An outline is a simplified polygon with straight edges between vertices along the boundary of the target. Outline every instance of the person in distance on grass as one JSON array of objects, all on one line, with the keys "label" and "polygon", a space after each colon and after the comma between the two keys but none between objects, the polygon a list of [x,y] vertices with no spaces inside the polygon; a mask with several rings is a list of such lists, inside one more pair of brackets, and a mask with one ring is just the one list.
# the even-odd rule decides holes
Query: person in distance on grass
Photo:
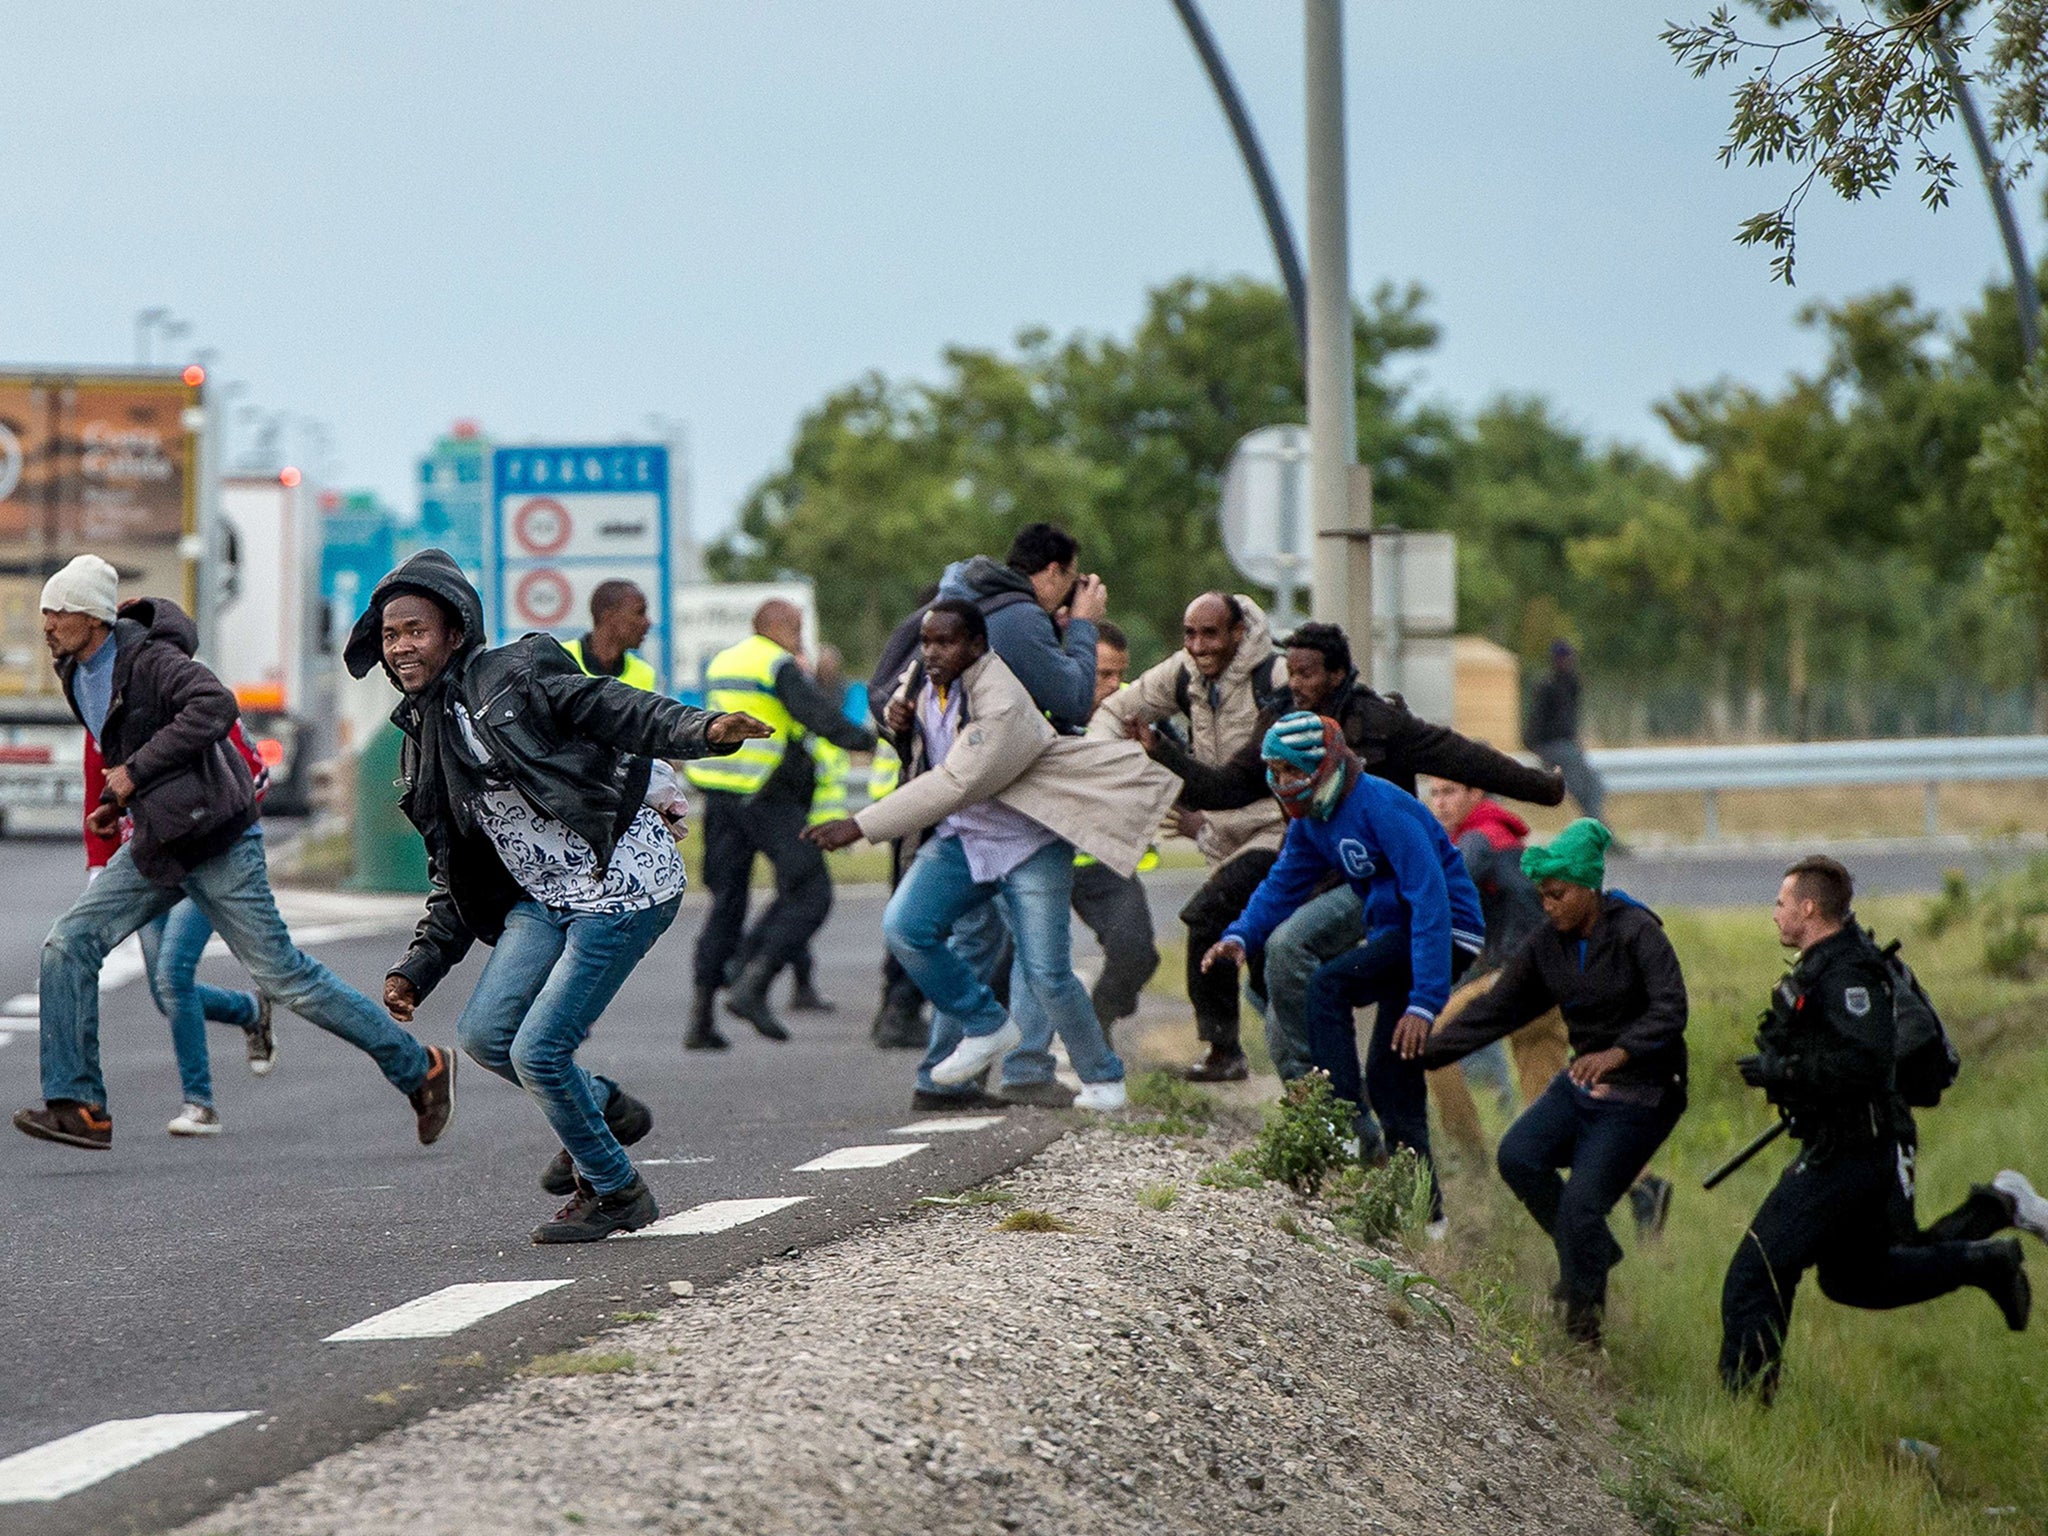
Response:
[{"label": "person in distance on grass", "polygon": [[1521,870],[1535,883],[1547,921],[1507,957],[1496,983],[1431,1038],[1405,1043],[1422,1066],[1437,1070],[1557,1009],[1565,1018],[1573,1060],[1519,1116],[1501,1141],[1496,1157],[1499,1174],[1555,1243],[1565,1327],[1573,1339],[1597,1349],[1601,1340],[1609,1271],[1624,1257],[1608,1226],[1608,1216],[1670,1133],[1686,1107],[1688,998],[1682,968],[1656,914],[1623,892],[1603,890],[1608,829],[1586,817],[1569,824],[1547,845],[1524,849]]},{"label": "person in distance on grass", "polygon": [[540,1178],[544,1189],[572,1200],[532,1234],[536,1243],[584,1243],[652,1223],[657,1202],[623,1149],[652,1127],[646,1104],[574,1060],[599,1016],[676,914],[686,881],[665,806],[677,798],[673,772],[659,758],[698,758],[770,734],[766,724],[740,712],[712,715],[609,677],[592,677],[551,637],[535,634],[485,650],[482,601],[448,554],[429,548],[380,580],[347,642],[343,660],[358,679],[379,666],[404,696],[391,716],[403,735],[401,808],[426,842],[432,889],[411,945],[387,976],[383,999],[393,1018],[406,1021],[479,937],[494,948],[455,1027],[463,1048],[479,1065],[532,1093],[563,1146]]},{"label": "person in distance on grass", "polygon": [[1991,1297],[2014,1332],[2026,1328],[2032,1298],[2019,1241],[1988,1236],[2016,1219],[2048,1238],[2048,1210],[2018,1174],[2004,1174],[2005,1187],[1974,1193],[1965,1206],[1922,1234],[1913,1213],[1917,1132],[1908,1099],[1931,1104],[1955,1076],[1952,1054],[1929,1093],[1905,1078],[1915,1064],[1901,1055],[1893,970],[1852,912],[1853,880],[1845,866],[1816,855],[1793,864],[1783,878],[1772,913],[1780,942],[1798,956],[1775,990],[1757,1037],[1759,1052],[1738,1062],[1745,1082],[1766,1092],[1803,1146],[1754,1216],[1723,1283],[1721,1375],[1730,1392],[1753,1391],[1767,1403],[1775,1396],[1795,1292],[1806,1270],[1815,1268],[1823,1294],[1845,1305],[1876,1310],[1912,1305],[1973,1285]]},{"label": "person in distance on grass", "polygon": [[[1243,964],[1333,873],[1345,879],[1361,898],[1365,943],[1323,964],[1309,981],[1309,1043],[1312,1065],[1328,1073],[1334,1094],[1352,1107],[1362,1148],[1369,1148],[1365,1090],[1389,1141],[1431,1162],[1425,1078],[1414,1057],[1459,978],[1484,944],[1484,925],[1479,895],[1441,825],[1414,796],[1365,771],[1336,720],[1301,711],[1285,715],[1267,731],[1262,748],[1270,780],[1289,821],[1279,858],[1219,940],[1199,959],[1202,966]],[[1353,1010],[1368,1004],[1377,1008],[1362,1081]],[[1442,1192],[1432,1188],[1432,1221],[1441,1236]]]},{"label": "person in distance on grass", "polygon": [[[919,1075],[941,1090],[969,1082],[1030,1035],[1060,1033],[1083,1086],[1076,1107],[1111,1110],[1124,1104],[1124,1066],[1107,1044],[1087,991],[1072,971],[1069,908],[1077,847],[1122,875],[1131,874],[1179,785],[1134,743],[1060,736],[1004,662],[989,650],[987,623],[978,605],[963,599],[940,599],[922,619],[919,660],[907,673],[884,714],[905,770],[900,787],[854,816],[810,828],[805,835],[827,852],[866,838],[876,844],[930,830],[884,912],[886,941],[935,1007],[932,1041]],[[960,919],[992,902],[1001,902],[1016,949],[1010,977],[1010,1018],[989,987],[946,941]]]},{"label": "person in distance on grass", "polygon": [[422,1146],[440,1138],[454,1110],[454,1056],[444,1048],[424,1046],[373,1003],[293,944],[270,891],[251,771],[226,740],[239,714],[233,693],[194,658],[196,626],[166,598],[144,598],[116,607],[118,576],[112,564],[81,554],[50,578],[42,593],[43,628],[65,698],[97,743],[106,769],[104,789],[87,825],[98,836],[114,836],[125,811],[133,824],[129,839],[52,929],[43,946],[40,993],[41,1068],[45,1107],[16,1112],[15,1127],[32,1137],[90,1149],[109,1148],[112,1128],[98,1054],[98,983],[104,958],[123,939],[188,896],[255,981],[258,991],[371,1055],[388,1082],[409,1098]]}]

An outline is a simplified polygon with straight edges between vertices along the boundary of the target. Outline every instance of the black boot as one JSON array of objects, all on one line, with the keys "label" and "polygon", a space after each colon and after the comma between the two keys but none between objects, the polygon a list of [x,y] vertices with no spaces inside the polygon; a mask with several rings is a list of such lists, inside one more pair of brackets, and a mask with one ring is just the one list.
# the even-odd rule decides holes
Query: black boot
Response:
[{"label": "black boot", "polygon": [[774,977],[775,968],[765,960],[757,958],[747,964],[727,992],[725,1002],[728,1011],[749,1023],[764,1037],[777,1041],[788,1041],[791,1035],[773,1011],[768,996],[768,988]]},{"label": "black boot", "polygon": [[[622,1146],[630,1146],[645,1138],[652,1128],[651,1109],[613,1082],[611,1095],[603,1112],[605,1123]],[[550,1195],[567,1195],[577,1186],[574,1164],[567,1150],[563,1148],[549,1164],[540,1179],[541,1188]]]},{"label": "black boot", "polygon": [[717,1029],[714,1022],[715,990],[700,986],[697,991],[690,1024],[684,1040],[685,1050],[726,1050],[731,1044]]},{"label": "black boot", "polygon": [[1241,1050],[1212,1043],[1203,1058],[1182,1072],[1182,1076],[1190,1081],[1199,1082],[1243,1081],[1249,1077],[1248,1062]]},{"label": "black boot", "polygon": [[1999,1307],[2011,1332],[2024,1332],[2028,1324],[2031,1306],[2031,1287],[2025,1268],[2021,1245],[2017,1239],[1998,1239],[1971,1245],[1984,1268],[1983,1276],[1978,1282]]},{"label": "black boot", "polygon": [[929,1029],[922,1015],[922,995],[904,998],[891,991],[882,998],[871,1023],[871,1037],[874,1044],[881,1049],[923,1049],[928,1043]]}]

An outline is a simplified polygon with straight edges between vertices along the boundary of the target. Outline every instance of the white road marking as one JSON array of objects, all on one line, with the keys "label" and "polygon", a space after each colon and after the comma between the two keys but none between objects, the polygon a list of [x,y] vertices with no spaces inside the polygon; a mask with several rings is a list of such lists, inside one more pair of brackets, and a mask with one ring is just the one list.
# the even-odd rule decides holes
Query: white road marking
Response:
[{"label": "white road marking", "polygon": [[845,1171],[883,1167],[905,1159],[927,1148],[929,1144],[924,1142],[844,1147],[825,1154],[796,1168],[796,1172]]},{"label": "white road marking", "polygon": [[0,1460],[0,1505],[56,1501],[187,1443],[253,1416],[253,1411],[171,1413],[107,1421]]},{"label": "white road marking", "polygon": [[0,1016],[21,1019],[32,1023],[39,1018],[39,993],[22,993],[9,998],[0,1005]]},{"label": "white road marking", "polygon": [[570,1279],[542,1281],[458,1283],[386,1311],[328,1336],[323,1342],[347,1342],[431,1338],[448,1336],[504,1310],[572,1283]]},{"label": "white road marking", "polygon": [[755,1221],[803,1201],[810,1197],[768,1197],[711,1201],[657,1221],[646,1228],[619,1235],[628,1238],[645,1238],[715,1234]]},{"label": "white road marking", "polygon": [[635,1160],[637,1166],[646,1167],[669,1166],[683,1166],[709,1164],[716,1160],[710,1156],[695,1156],[676,1158],[647,1158]]},{"label": "white road marking", "polygon": [[918,1135],[971,1132],[1003,1124],[1007,1117],[1001,1114],[976,1116],[950,1116],[925,1119],[892,1129],[887,1133],[893,1135]]}]

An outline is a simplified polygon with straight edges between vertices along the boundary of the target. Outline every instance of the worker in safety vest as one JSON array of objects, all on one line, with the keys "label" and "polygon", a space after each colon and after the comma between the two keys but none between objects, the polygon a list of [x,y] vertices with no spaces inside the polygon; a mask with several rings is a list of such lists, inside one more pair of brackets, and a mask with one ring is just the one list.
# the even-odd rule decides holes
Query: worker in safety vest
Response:
[{"label": "worker in safety vest", "polygon": [[[852,755],[832,741],[807,733],[802,741],[814,760],[815,784],[807,824],[813,826],[845,817],[848,813],[848,787]],[[816,989],[814,956],[808,943],[791,963],[793,986],[789,1007],[792,1012],[832,1013],[837,1005]],[[844,701],[846,691],[843,657],[837,646],[823,645],[818,653],[813,675],[821,692],[829,699]]]},{"label": "worker in safety vest", "polygon": [[566,648],[586,675],[615,678],[642,691],[659,692],[656,669],[634,652],[644,641],[651,627],[647,596],[636,583],[614,578],[600,583],[590,597],[591,630],[579,639],[567,643]]},{"label": "worker in safety vest", "polygon": [[[810,815],[817,774],[806,738],[824,740],[851,752],[872,750],[877,737],[846,718],[838,703],[819,688],[797,659],[802,643],[802,612],[787,600],[771,599],[755,611],[752,635],[711,659],[705,679],[706,706],[712,711],[746,712],[772,726],[773,736],[744,742],[738,751],[724,757],[691,761],[684,769],[691,784],[705,793],[704,878],[712,899],[695,951],[696,996],[685,1047],[722,1050],[728,1043],[715,1027],[712,1010],[717,990],[726,987],[726,1008],[772,1040],[790,1038],[767,998],[769,985],[782,968],[793,963],[830,913],[832,885],[821,851],[801,837]],[[766,856],[776,872],[776,899],[750,930],[746,921],[754,856]]]}]

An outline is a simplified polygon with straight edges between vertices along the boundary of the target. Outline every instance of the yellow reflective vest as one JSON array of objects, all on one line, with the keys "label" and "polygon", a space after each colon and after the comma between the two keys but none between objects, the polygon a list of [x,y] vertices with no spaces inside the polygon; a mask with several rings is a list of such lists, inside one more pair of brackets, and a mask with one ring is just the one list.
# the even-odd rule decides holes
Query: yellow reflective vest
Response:
[{"label": "yellow reflective vest", "polygon": [[[623,658],[623,668],[616,679],[641,691],[658,692],[658,677],[652,665],[629,651]],[[611,676],[614,674],[598,673],[584,653],[582,638],[563,643],[585,674],[596,676]]]},{"label": "yellow reflective vest", "polygon": [[814,791],[807,820],[808,825],[815,826],[846,817],[848,813],[848,780],[851,764],[851,753],[824,738],[808,735],[804,738],[813,760],[815,770]]},{"label": "yellow reflective vest", "polygon": [[879,800],[894,790],[900,782],[902,766],[899,756],[890,741],[884,738],[878,744],[874,752],[868,776],[868,794],[870,801]]},{"label": "yellow reflective vest", "polygon": [[761,789],[777,769],[790,742],[802,739],[805,734],[774,691],[776,674],[791,654],[766,636],[754,635],[717,654],[706,669],[705,708],[714,714],[744,712],[774,728],[773,736],[745,741],[733,754],[689,760],[684,769],[688,781],[699,789],[750,796]]}]

